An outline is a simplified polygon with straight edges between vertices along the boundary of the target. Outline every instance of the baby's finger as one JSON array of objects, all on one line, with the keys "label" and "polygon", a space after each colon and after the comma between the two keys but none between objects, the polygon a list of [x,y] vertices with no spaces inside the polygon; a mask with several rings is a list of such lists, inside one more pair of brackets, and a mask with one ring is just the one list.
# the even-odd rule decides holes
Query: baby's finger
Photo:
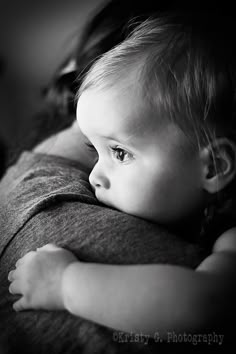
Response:
[{"label": "baby's finger", "polygon": [[12,282],[14,280],[15,272],[14,270],[11,270],[8,275],[8,280]]},{"label": "baby's finger", "polygon": [[16,262],[17,265],[23,264],[24,262],[29,260],[33,258],[35,256],[36,252],[37,251],[31,251],[27,253]]},{"label": "baby's finger", "polygon": [[26,297],[21,297],[20,299],[13,304],[13,309],[16,311],[22,311],[26,309],[29,309],[30,308],[25,298]]},{"label": "baby's finger", "polygon": [[16,268],[17,267],[21,264],[23,263],[23,262],[22,258],[19,258],[15,264]]},{"label": "baby's finger", "polygon": [[42,251],[40,250],[45,251],[52,251],[60,249],[61,248],[56,245],[51,243],[49,244],[47,244],[39,248],[37,248],[37,251]]},{"label": "baby's finger", "polygon": [[24,266],[21,265],[19,266],[15,269],[10,271],[8,275],[8,279],[9,281],[13,281],[17,279],[22,279],[20,278],[24,277]]},{"label": "baby's finger", "polygon": [[12,294],[20,294],[22,293],[21,288],[21,283],[19,281],[15,280],[10,284],[9,288],[9,292]]}]

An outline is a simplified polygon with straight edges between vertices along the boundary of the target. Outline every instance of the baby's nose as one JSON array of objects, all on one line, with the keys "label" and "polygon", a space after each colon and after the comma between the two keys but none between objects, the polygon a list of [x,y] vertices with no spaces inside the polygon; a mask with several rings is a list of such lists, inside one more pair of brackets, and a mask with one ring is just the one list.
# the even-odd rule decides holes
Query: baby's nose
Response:
[{"label": "baby's nose", "polygon": [[109,179],[98,165],[99,164],[96,164],[91,172],[89,177],[89,181],[93,189],[102,188],[109,189],[110,185]]}]

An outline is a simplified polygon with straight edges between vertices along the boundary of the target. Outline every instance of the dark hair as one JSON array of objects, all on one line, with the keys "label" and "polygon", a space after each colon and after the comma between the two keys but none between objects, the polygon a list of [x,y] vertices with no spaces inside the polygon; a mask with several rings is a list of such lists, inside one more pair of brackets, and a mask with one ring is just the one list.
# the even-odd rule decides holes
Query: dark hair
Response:
[{"label": "dark hair", "polygon": [[134,18],[138,21],[144,20],[154,13],[173,6],[180,1],[170,0],[147,0],[143,1],[129,0],[111,0],[109,1],[104,1],[103,5],[98,8],[87,23],[82,32],[78,32],[78,42],[71,54],[65,59],[56,72],[48,87],[42,89],[42,94],[44,98],[44,109],[33,117],[28,128],[27,139],[25,132],[21,139],[17,143],[8,149],[7,165],[14,163],[22,151],[26,149],[31,149],[37,144],[48,137],[70,126],[75,118],[75,95],[80,84],[78,77],[81,72],[86,73],[97,58],[104,53],[125,39],[130,32],[135,26],[135,20],[131,26],[127,26]]}]

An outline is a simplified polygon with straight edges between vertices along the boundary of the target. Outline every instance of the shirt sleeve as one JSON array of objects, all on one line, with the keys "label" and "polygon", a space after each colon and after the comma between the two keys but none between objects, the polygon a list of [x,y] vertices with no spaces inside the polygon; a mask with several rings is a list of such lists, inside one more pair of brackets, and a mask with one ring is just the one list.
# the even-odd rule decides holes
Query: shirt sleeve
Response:
[{"label": "shirt sleeve", "polygon": [[149,343],[149,347],[139,343],[118,343],[114,341],[114,331],[81,318],[72,315],[66,312],[30,311],[16,313],[11,309],[14,298],[8,291],[7,273],[15,267],[15,262],[27,252],[50,242],[55,243],[73,251],[81,261],[121,264],[170,263],[196,267],[205,256],[204,250],[198,245],[183,240],[160,226],[101,205],[96,200],[87,181],[87,177],[80,168],[71,162],[53,157],[28,154],[22,157],[18,164],[10,169],[0,184],[0,218],[1,222],[0,237],[1,254],[0,261],[0,341],[9,354],[16,352],[70,354],[81,352],[90,353],[96,348],[97,353],[111,352],[116,353],[124,352],[135,353],[156,353],[156,343]]}]

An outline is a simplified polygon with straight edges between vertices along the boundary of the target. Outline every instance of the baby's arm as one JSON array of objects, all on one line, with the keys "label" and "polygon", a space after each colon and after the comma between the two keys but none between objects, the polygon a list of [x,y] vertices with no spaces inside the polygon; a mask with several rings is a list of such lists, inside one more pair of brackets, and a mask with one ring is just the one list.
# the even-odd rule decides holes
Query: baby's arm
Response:
[{"label": "baby's arm", "polygon": [[[167,265],[138,265],[122,266],[100,264],[80,263],[67,251],[60,249],[53,253],[53,261],[47,246],[19,261],[16,271],[12,272],[9,277],[12,282],[10,292],[24,295],[15,304],[15,310],[21,310],[29,308],[66,309],[72,313],[110,327],[126,331],[140,332],[152,335],[157,331],[164,337],[167,331],[195,331],[212,328],[220,327],[227,317],[229,311],[235,315],[235,289],[234,282],[236,270],[236,229],[232,229],[220,237],[215,244],[213,254],[203,261],[196,271],[182,267]],[[47,267],[54,268],[48,273]],[[55,273],[57,281],[52,281]],[[66,252],[65,261],[63,252]]]},{"label": "baby's arm", "polygon": [[223,325],[229,323],[229,312],[234,320],[236,312],[235,303],[236,247],[236,228],[222,235],[217,241],[213,250],[213,254],[206,258],[199,266],[196,271],[184,267],[169,265],[143,265],[117,266],[75,263],[68,267],[63,276],[64,305],[72,313],[82,316],[110,327],[130,332],[153,334],[157,331],[164,337],[167,332],[173,331],[183,333],[184,331],[191,332],[201,331],[208,329],[222,329]]}]

